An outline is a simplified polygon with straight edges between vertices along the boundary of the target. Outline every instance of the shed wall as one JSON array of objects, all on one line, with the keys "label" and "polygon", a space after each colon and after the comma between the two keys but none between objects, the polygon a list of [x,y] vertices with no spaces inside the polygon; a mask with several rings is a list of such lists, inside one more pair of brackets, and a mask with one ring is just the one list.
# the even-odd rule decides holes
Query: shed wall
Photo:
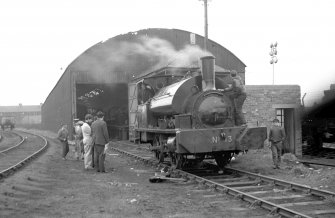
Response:
[{"label": "shed wall", "polygon": [[71,111],[72,104],[71,79],[71,75],[69,71],[66,71],[62,76],[58,82],[55,87],[49,95],[45,102],[42,106],[42,128],[48,130],[56,132],[60,128],[62,124],[67,124],[70,128],[72,125],[72,115]]}]

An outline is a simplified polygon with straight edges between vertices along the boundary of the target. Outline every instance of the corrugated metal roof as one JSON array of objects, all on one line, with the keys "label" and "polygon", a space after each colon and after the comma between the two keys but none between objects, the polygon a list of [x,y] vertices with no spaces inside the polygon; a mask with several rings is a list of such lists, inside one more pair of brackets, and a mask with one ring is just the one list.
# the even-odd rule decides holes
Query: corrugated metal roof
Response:
[{"label": "corrugated metal roof", "polygon": [[17,105],[19,106],[0,106],[0,112],[37,112],[41,111],[41,105],[21,105],[23,106]]}]

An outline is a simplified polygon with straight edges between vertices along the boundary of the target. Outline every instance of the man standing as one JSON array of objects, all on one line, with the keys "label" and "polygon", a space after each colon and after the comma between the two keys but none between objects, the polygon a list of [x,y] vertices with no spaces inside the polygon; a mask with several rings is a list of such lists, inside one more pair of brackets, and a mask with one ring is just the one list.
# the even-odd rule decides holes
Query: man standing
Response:
[{"label": "man standing", "polygon": [[143,104],[147,101],[154,96],[155,92],[153,88],[149,85],[143,82],[142,81],[140,88],[138,92],[138,98],[139,104]]},{"label": "man standing", "polygon": [[90,114],[86,114],[85,117],[85,123],[81,126],[83,136],[84,152],[84,166],[86,170],[94,168],[92,166],[92,154],[93,144],[92,133],[90,125],[91,124],[93,120],[93,116]]},{"label": "man standing", "polygon": [[66,160],[66,156],[69,151],[68,139],[69,133],[67,129],[67,125],[62,125],[61,129],[59,129],[57,138],[61,141],[62,145],[62,156],[63,160]]},{"label": "man standing", "polygon": [[109,137],[106,122],[103,120],[104,116],[103,112],[99,111],[97,114],[97,120],[93,122],[92,127],[93,136],[94,150],[94,165],[98,173],[99,172],[105,172],[104,161],[105,161],[105,157],[104,150],[105,146],[109,141]]},{"label": "man standing", "polygon": [[281,155],[282,151],[283,141],[285,140],[286,136],[284,129],[284,128],[281,127],[278,119],[274,119],[273,121],[273,125],[270,130],[269,135],[269,140],[271,144],[270,146],[271,146],[272,155],[274,166],[273,168],[276,169],[280,169]]},{"label": "man standing", "polygon": [[242,111],[242,107],[246,98],[246,92],[244,84],[241,78],[237,75],[237,71],[233,70],[231,72],[231,76],[233,81],[232,86],[228,88],[225,88],[224,91],[233,91],[232,95],[231,96],[236,112],[236,125],[240,126],[241,125],[246,125],[246,121]]}]

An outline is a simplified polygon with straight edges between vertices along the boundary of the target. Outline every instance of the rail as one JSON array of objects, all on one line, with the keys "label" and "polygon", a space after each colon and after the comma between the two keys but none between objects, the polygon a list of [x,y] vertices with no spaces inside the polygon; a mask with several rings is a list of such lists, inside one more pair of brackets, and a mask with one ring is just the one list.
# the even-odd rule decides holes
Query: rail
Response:
[{"label": "rail", "polygon": [[[39,137],[43,139],[44,143],[41,148],[32,154],[15,164],[4,170],[0,171],[0,179],[6,178],[7,177],[22,167],[26,164],[31,160],[35,158],[43,152],[48,146],[48,142],[45,137],[35,134],[28,132],[20,131],[22,132],[33,135]],[[24,139],[19,143],[20,145],[23,143]],[[14,146],[17,147],[18,145]],[[12,146],[11,149],[13,148]],[[7,148],[6,150],[8,150]],[[2,152],[4,152],[3,150]]]},{"label": "rail", "polygon": [[17,135],[21,138],[21,141],[17,144],[13,146],[6,149],[0,151],[0,154],[2,154],[8,151],[18,147],[19,146],[25,141],[25,138],[17,133],[13,133]]}]

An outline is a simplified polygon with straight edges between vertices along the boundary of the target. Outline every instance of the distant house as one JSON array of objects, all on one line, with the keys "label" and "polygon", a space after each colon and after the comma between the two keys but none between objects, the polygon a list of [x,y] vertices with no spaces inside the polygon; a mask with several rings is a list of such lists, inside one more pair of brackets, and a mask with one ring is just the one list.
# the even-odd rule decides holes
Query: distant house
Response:
[{"label": "distant house", "polygon": [[331,101],[335,99],[335,84],[331,84],[330,87],[330,89],[328,90],[324,90],[324,96],[322,100],[325,102]]},{"label": "distant house", "polygon": [[40,105],[24,105],[20,104],[16,106],[0,106],[0,117],[14,117],[15,119],[15,125],[17,126],[28,127],[32,126],[37,127],[39,127],[41,123],[41,108],[42,104]]}]

